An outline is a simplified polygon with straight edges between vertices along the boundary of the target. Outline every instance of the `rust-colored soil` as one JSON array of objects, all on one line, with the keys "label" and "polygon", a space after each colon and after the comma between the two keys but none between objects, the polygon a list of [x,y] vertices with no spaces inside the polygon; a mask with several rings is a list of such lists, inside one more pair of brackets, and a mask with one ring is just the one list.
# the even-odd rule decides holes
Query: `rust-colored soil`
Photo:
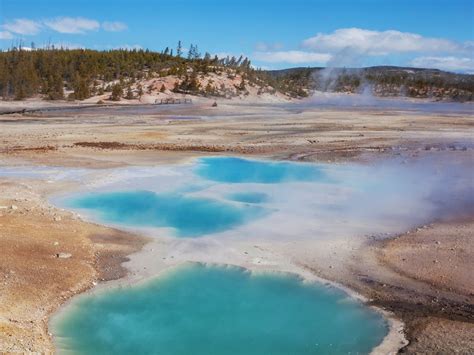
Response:
[{"label": "rust-colored soil", "polygon": [[[125,260],[126,255],[141,248],[146,241],[142,238],[75,219],[73,215],[46,206],[32,193],[21,184],[0,182],[1,193],[0,200],[0,352],[21,352],[25,351],[48,352],[53,350],[50,337],[47,333],[48,316],[70,297],[89,288],[95,283],[102,280],[120,278],[125,272],[120,263]],[[23,198],[10,198],[20,193]]]}]

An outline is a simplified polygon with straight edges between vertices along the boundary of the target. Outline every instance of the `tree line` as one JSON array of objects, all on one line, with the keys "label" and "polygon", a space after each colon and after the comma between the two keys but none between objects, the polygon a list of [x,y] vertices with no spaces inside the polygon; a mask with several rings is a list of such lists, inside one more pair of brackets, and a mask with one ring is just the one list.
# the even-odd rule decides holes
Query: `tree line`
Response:
[{"label": "tree line", "polygon": [[315,90],[333,92],[345,92],[360,93],[367,89],[373,90],[372,94],[383,96],[400,96],[448,99],[458,101],[474,101],[474,75],[454,73],[433,69],[378,66],[379,67],[359,68],[297,68],[273,71],[266,73],[275,79],[275,88],[282,90],[295,90],[305,92],[310,92]]},{"label": "tree line", "polygon": [[[126,96],[132,96],[130,85],[142,79],[150,78],[156,75],[162,76],[175,75],[182,79],[175,91],[201,92],[207,88],[200,88],[196,75],[212,72],[220,72],[229,67],[250,81],[271,81],[260,71],[253,69],[248,58],[231,56],[219,58],[208,53],[201,55],[197,45],[191,45],[185,56],[180,40],[175,52],[169,47],[160,52],[138,49],[131,50],[121,49],[102,51],[87,49],[75,49],[53,48],[26,50],[21,47],[15,47],[0,53],[0,96],[4,99],[13,99],[20,100],[40,94],[43,98],[51,100],[65,99],[65,89],[70,93],[67,98],[81,100],[96,94],[103,94],[105,90],[111,92],[111,99],[119,99],[125,89]],[[138,87],[139,94],[143,92],[143,88]],[[116,84],[105,85],[112,82]]]}]

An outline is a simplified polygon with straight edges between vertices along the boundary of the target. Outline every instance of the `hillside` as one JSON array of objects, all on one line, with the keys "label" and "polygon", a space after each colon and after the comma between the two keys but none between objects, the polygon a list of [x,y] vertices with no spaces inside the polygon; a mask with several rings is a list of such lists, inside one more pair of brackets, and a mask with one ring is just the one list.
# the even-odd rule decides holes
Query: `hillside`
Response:
[{"label": "hillside", "polygon": [[384,66],[361,68],[296,68],[272,71],[254,70],[249,59],[242,57],[218,58],[207,53],[202,56],[193,44],[185,58],[179,50],[179,55],[174,55],[168,48],[161,52],[154,52],[146,50],[122,50],[98,51],[85,49],[71,50],[53,48],[32,50],[12,49],[0,53],[0,96],[5,100],[21,100],[32,97],[53,100],[67,99],[92,103],[109,101],[153,103],[188,95],[213,98],[242,98],[280,100],[305,97],[316,91],[372,94],[376,96],[401,96],[439,100],[472,101],[474,96],[474,75],[458,74],[432,69],[411,68]]},{"label": "hillside", "polygon": [[47,100],[62,100],[60,99],[95,101],[136,101],[152,103],[158,100],[188,95],[225,98],[271,96],[277,98],[285,98],[298,95],[287,85],[278,85],[279,79],[275,79],[260,70],[253,69],[249,59],[230,57],[222,58],[212,57],[207,53],[202,57],[196,46],[192,46],[185,59],[182,54],[174,55],[168,48],[161,52],[153,52],[146,50],[120,50],[104,51],[86,50],[44,49],[30,50],[14,49],[0,53],[0,96],[5,100],[20,100],[32,97],[38,97]]},{"label": "hillside", "polygon": [[432,69],[386,66],[378,66],[365,68],[296,68],[266,72],[279,83],[285,83],[291,86],[299,87],[303,90],[310,91],[315,90],[333,92],[358,93],[370,93],[377,96],[404,96],[418,98],[426,98],[439,100],[472,101],[474,96],[474,75],[466,74],[459,74]]}]

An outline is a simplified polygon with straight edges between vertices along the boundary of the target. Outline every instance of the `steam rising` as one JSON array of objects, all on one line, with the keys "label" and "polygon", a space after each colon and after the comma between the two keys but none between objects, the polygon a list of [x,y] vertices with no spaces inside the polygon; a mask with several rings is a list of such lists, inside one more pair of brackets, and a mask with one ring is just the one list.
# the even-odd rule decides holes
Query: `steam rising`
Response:
[{"label": "steam rising", "polygon": [[[388,108],[425,111],[434,112],[469,112],[471,115],[473,111],[473,103],[464,104],[452,102],[438,102],[434,103],[427,101],[416,101],[405,96],[405,88],[402,86],[396,98],[381,98],[374,95],[373,85],[367,79],[363,67],[370,55],[370,50],[361,48],[348,46],[333,55],[327,63],[326,68],[314,72],[312,78],[316,90],[312,96],[302,105],[325,105],[345,107],[352,106]],[[358,80],[357,93],[336,93],[339,83],[340,78],[349,73],[352,79]]]},{"label": "steam rising", "polygon": [[[88,191],[127,191],[139,189],[162,193],[173,193],[177,196],[218,201],[239,208],[248,206],[248,202],[232,198],[237,194],[264,194],[266,198],[252,204],[266,212],[246,223],[214,234],[215,238],[250,239],[254,238],[284,241],[302,239],[330,239],[338,237],[352,237],[376,233],[400,233],[414,226],[427,223],[440,218],[447,218],[464,213],[474,213],[473,159],[467,151],[460,160],[436,158],[422,158],[408,162],[397,159],[386,160],[369,166],[354,164],[338,165],[314,164],[322,175],[314,174],[310,180],[295,179],[295,173],[285,165],[285,176],[280,175],[279,179],[265,184],[262,180],[251,181],[252,177],[261,178],[265,162],[257,175],[242,169],[236,172],[240,177],[237,182],[231,175],[228,180],[213,181],[196,175],[198,164],[160,167],[118,169],[101,180],[94,180]],[[178,209],[167,214],[180,213]],[[274,163],[269,169],[274,172]],[[175,216],[179,219],[186,216]]]},{"label": "steam rising", "polygon": [[[254,201],[253,206],[266,212],[244,224],[213,234],[217,238],[226,237],[244,239],[253,238],[277,240],[318,239],[364,235],[371,233],[400,233],[412,227],[439,219],[474,213],[474,159],[470,151],[456,154],[457,159],[437,157],[427,157],[407,162],[400,159],[381,161],[370,166],[354,164],[339,165],[319,164],[295,164],[295,171],[286,163],[280,167],[274,164],[252,162],[243,169],[241,161],[235,173],[240,177],[237,181],[233,175],[219,175],[222,179],[215,181],[197,175],[199,163],[162,167],[141,167],[121,168],[104,174],[99,179],[95,173],[91,173],[90,180],[82,190],[93,191],[126,191],[145,190],[163,194],[174,194],[179,199],[193,199],[211,201],[229,206],[229,212],[235,207],[244,208],[249,203],[231,198],[237,194],[264,194],[265,199]],[[47,179],[58,175],[55,168],[43,168],[38,171],[38,177]],[[218,158],[216,165],[231,169],[236,160],[232,158]],[[0,172],[0,176],[6,173],[8,177],[18,177],[25,173],[24,167],[15,174],[14,167]],[[173,220],[187,217],[181,215],[180,209],[166,211],[166,215]],[[306,171],[301,165],[316,168],[319,174],[311,173],[306,180],[301,177]],[[65,171],[61,178],[68,180],[74,175]],[[31,169],[24,177],[33,178],[35,170]],[[208,169],[213,169],[212,159],[205,162]],[[89,179],[84,171],[81,178],[84,183]],[[54,199],[55,204],[63,204],[61,199]],[[277,179],[271,179],[275,171],[279,174]],[[210,223],[220,223],[211,217]]]}]

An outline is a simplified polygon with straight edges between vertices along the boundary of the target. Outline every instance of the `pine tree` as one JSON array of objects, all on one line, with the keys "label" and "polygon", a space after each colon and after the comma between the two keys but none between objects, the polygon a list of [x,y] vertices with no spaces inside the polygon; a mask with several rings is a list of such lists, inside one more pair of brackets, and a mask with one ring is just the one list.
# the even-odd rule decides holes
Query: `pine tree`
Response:
[{"label": "pine tree", "polygon": [[173,92],[179,92],[180,87],[180,83],[177,81],[174,83]]},{"label": "pine tree", "polygon": [[73,84],[74,95],[74,99],[79,100],[83,100],[89,97],[90,97],[90,92],[88,79],[84,77],[80,77],[77,73]]},{"label": "pine tree", "polygon": [[130,86],[128,86],[127,93],[125,98],[130,100],[133,99],[134,99],[133,91],[132,90]]},{"label": "pine tree", "polygon": [[186,75],[186,76],[183,82],[179,85],[179,89],[189,92],[194,93],[198,92],[200,87],[200,84],[197,78],[197,74],[194,70],[190,75]]},{"label": "pine tree", "polygon": [[189,49],[188,52],[187,59],[190,60],[194,59],[194,46],[195,45],[191,44]]},{"label": "pine tree", "polygon": [[194,57],[192,58],[196,59],[200,59],[201,57],[201,53],[200,53],[197,45],[195,45],[194,48]]},{"label": "pine tree", "polygon": [[201,54],[199,53],[198,46],[196,45],[191,44],[189,49],[187,59],[190,60],[196,60],[200,58]]},{"label": "pine tree", "polygon": [[8,98],[9,94],[9,86],[10,78],[9,71],[7,66],[7,62],[1,58],[0,59],[0,96],[5,100]]},{"label": "pine tree", "polygon": [[59,74],[57,72],[53,75],[49,76],[47,81],[46,82],[46,91],[45,93],[47,98],[51,100],[56,100],[63,99],[64,97],[63,81]]},{"label": "pine tree", "polygon": [[122,97],[123,93],[121,85],[117,83],[118,84],[113,85],[112,90],[111,97],[110,95],[110,100],[115,101],[120,101],[121,97]]},{"label": "pine tree", "polygon": [[245,58],[241,63],[241,68],[246,69],[250,69],[250,65],[251,63],[249,59],[247,58]]},{"label": "pine tree", "polygon": [[244,78],[242,78],[241,82],[238,88],[240,91],[244,91],[246,89],[245,82]]},{"label": "pine tree", "polygon": [[13,58],[13,69],[11,72],[12,87],[15,100],[21,100],[27,97],[31,96],[36,93],[39,87],[39,82],[34,65],[33,61],[33,57],[26,52],[21,50],[17,50],[15,54],[17,55]]},{"label": "pine tree", "polygon": [[206,95],[212,95],[214,93],[214,89],[212,85],[208,82],[205,88],[205,91]]},{"label": "pine tree", "polygon": [[143,90],[142,85],[138,85],[137,90],[137,94],[139,99],[141,99],[141,98],[143,95]]},{"label": "pine tree", "polygon": [[182,45],[181,40],[178,41],[177,50],[177,57],[181,57],[182,55]]}]

